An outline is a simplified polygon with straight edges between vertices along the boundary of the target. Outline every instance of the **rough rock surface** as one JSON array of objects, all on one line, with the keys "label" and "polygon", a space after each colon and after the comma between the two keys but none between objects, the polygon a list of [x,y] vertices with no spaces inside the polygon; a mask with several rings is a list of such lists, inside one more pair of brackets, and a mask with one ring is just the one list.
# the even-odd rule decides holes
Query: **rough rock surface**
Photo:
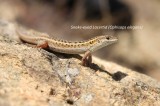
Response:
[{"label": "rough rock surface", "polygon": [[94,58],[94,61],[91,67],[84,67],[79,64],[80,60],[71,55],[67,55],[56,53],[46,50],[34,48],[19,41],[17,36],[15,32],[16,25],[2,20],[0,22],[0,85],[0,106],[49,106],[67,106],[71,105],[76,106],[111,106],[109,105],[118,106],[137,106],[135,105],[143,106],[160,105],[160,83],[153,79],[147,76],[133,71],[113,63]]}]

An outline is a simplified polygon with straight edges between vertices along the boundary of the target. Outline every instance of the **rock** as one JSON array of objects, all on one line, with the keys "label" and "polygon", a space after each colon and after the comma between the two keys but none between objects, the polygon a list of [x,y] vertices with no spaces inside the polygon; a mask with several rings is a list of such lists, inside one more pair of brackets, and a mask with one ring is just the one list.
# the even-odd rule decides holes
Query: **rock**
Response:
[{"label": "rock", "polygon": [[143,105],[148,106],[153,105],[157,106],[160,105],[160,83],[153,79],[147,76],[118,65],[114,63],[108,62],[95,57],[93,58],[94,62],[90,67],[85,67],[80,65],[80,60],[74,57],[66,55],[32,47],[23,43],[19,41],[15,32],[16,25],[2,20],[0,22],[0,73],[0,106],[8,106],[12,105],[19,106],[24,106],[28,105],[33,106],[49,106],[47,105],[56,106],[72,105],[79,106],[111,106],[109,105],[118,106],[128,106]]}]

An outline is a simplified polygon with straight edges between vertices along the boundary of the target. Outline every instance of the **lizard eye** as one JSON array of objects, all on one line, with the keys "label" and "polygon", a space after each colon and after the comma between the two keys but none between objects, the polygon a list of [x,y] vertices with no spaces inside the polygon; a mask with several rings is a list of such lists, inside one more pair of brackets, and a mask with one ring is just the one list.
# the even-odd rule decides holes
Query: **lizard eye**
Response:
[{"label": "lizard eye", "polygon": [[111,39],[109,38],[111,37],[106,37],[107,40]]}]

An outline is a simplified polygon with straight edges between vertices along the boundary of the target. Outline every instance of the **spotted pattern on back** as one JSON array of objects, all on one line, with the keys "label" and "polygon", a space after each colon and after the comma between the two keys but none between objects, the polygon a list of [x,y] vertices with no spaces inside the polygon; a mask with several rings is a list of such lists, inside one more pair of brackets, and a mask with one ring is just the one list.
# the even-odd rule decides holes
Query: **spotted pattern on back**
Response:
[{"label": "spotted pattern on back", "polygon": [[55,45],[61,47],[75,48],[80,47],[90,46],[94,45],[99,42],[99,40],[103,37],[105,36],[97,36],[99,37],[95,37],[91,39],[84,41],[75,41],[77,42],[73,41],[68,41],[55,38],[52,38],[52,41],[54,41]]}]

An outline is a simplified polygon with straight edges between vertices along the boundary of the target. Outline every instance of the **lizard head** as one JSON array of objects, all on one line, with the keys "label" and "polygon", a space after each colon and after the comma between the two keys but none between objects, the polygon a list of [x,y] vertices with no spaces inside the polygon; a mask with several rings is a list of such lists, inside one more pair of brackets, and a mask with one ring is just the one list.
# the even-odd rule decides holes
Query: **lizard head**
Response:
[{"label": "lizard head", "polygon": [[103,35],[105,36],[100,36],[99,42],[103,44],[105,46],[106,46],[113,43],[117,42],[118,39],[116,37],[109,35]]},{"label": "lizard head", "polygon": [[92,52],[102,48],[111,44],[117,42],[118,39],[116,37],[108,35],[104,35],[96,37],[96,41],[98,42],[95,42],[94,47],[93,45],[90,49]]}]

